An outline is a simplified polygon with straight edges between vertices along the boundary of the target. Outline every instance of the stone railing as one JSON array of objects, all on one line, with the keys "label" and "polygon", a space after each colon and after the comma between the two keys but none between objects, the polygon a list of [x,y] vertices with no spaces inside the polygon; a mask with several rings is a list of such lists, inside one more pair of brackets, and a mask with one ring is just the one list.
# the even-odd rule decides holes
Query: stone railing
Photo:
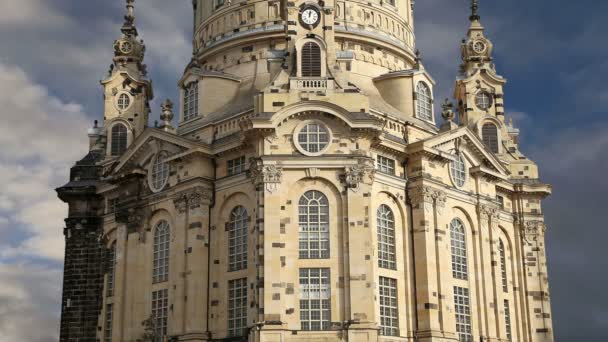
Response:
[{"label": "stone railing", "polygon": [[312,77],[304,77],[302,78],[291,78],[290,83],[290,88],[298,90],[311,90],[309,91],[322,90],[333,89],[333,81],[326,79],[328,78]]}]

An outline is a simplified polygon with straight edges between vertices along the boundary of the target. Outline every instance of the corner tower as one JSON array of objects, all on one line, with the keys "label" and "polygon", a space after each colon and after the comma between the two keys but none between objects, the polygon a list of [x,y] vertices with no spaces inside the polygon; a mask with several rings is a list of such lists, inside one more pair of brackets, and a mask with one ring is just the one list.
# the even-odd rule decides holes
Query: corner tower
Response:
[{"label": "corner tower", "polygon": [[148,124],[150,109],[149,103],[153,98],[152,83],[147,77],[147,69],[144,63],[145,47],[143,40],[139,38],[137,29],[135,25],[134,4],[135,0],[127,0],[127,10],[122,28],[122,37],[114,41],[114,57],[107,76],[101,83],[104,89],[104,116],[103,120],[104,134],[107,138],[106,155],[116,157],[122,155],[135,138],[140,135]]}]

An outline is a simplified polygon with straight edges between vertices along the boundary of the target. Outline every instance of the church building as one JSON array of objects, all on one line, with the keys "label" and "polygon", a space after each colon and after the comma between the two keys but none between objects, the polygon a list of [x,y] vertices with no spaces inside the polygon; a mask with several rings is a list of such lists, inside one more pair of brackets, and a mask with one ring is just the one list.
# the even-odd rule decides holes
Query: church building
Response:
[{"label": "church building", "polygon": [[[69,182],[57,190],[60,199],[70,205],[63,232],[66,240],[60,342],[129,342],[134,341],[365,342],[552,342],[553,333],[545,247],[545,227],[541,203],[553,190],[539,178],[539,167],[519,149],[519,131],[505,113],[505,78],[499,75],[493,59],[494,44],[486,35],[479,16],[477,0],[472,0],[468,31],[461,45],[462,59],[454,85],[453,102],[434,97],[435,82],[416,49],[413,0],[193,0],[193,55],[178,83],[179,99],[165,100],[159,109],[149,107],[155,93],[144,63],[146,48],[137,31],[134,0],[128,0],[122,35],[113,43],[114,60],[101,85],[104,101],[103,116],[89,131],[89,153],[72,167]],[[165,6],[183,5],[183,1],[166,1]]]}]

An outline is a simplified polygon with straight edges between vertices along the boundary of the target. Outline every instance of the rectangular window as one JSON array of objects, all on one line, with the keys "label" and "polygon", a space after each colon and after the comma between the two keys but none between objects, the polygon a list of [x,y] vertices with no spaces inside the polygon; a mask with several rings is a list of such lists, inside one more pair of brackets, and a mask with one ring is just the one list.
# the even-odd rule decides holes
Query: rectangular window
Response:
[{"label": "rectangular window", "polygon": [[152,292],[152,317],[155,323],[155,342],[162,342],[167,334],[168,307],[168,289],[163,289],[161,290]]},{"label": "rectangular window", "polygon": [[231,176],[239,174],[245,172],[246,160],[245,156],[243,156],[232,160],[229,160],[228,163],[227,168],[228,176]]},{"label": "rectangular window", "polygon": [[378,155],[377,158],[377,170],[383,173],[386,173],[391,175],[395,175],[395,160],[382,156]]},{"label": "rectangular window", "polygon": [[107,342],[111,342],[112,340],[112,333],[113,311],[113,304],[107,304],[106,307],[106,311],[104,329],[104,341]]},{"label": "rectangular window", "polygon": [[397,295],[397,282],[395,279],[380,277],[379,282],[379,294],[381,330],[381,334],[387,336],[399,336],[398,308]]},{"label": "rectangular window", "polygon": [[498,201],[499,207],[500,209],[504,209],[505,204],[504,201],[504,197],[497,195],[496,198],[497,203]]},{"label": "rectangular window", "polygon": [[116,254],[116,243],[114,243],[111,247],[109,252],[108,261],[108,265],[107,288],[107,297],[112,297],[114,293],[115,281],[115,276]]},{"label": "rectangular window", "polygon": [[328,330],[331,324],[331,317],[330,268],[306,268],[299,271],[300,295],[300,312],[301,330],[311,331]]},{"label": "rectangular window", "polygon": [[459,341],[464,342],[473,342],[471,323],[471,321],[469,291],[467,288],[458,287],[454,286],[454,295],[456,318],[456,329],[459,336]]},{"label": "rectangular window", "polygon": [[184,90],[184,121],[192,119],[199,115],[198,108],[198,82],[193,82],[187,86]]},{"label": "rectangular window", "polygon": [[228,282],[228,330],[230,336],[242,336],[246,333],[245,329],[247,325],[247,278],[240,279],[232,280]]},{"label": "rectangular window", "polygon": [[505,321],[506,335],[508,340],[511,341],[512,339],[511,325],[510,308],[509,302],[508,300],[504,300],[504,313]]}]

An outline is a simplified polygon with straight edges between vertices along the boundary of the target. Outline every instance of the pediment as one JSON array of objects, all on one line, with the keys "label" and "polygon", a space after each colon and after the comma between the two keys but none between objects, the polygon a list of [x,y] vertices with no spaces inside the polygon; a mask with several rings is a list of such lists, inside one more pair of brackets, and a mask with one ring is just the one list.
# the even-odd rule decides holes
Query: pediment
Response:
[{"label": "pediment", "polygon": [[505,180],[509,178],[510,172],[496,156],[485,148],[484,144],[480,140],[468,127],[462,127],[457,129],[439,134],[435,136],[409,145],[407,149],[409,154],[418,153],[424,153],[434,155],[438,158],[453,160],[454,151],[459,150],[464,154],[471,166],[471,172],[476,173],[482,173],[491,178]]},{"label": "pediment", "polygon": [[207,155],[211,154],[209,149],[206,145],[186,139],[171,133],[166,132],[156,128],[147,128],[131,145],[123,155],[115,161],[108,173],[112,175],[126,174],[147,168],[153,156],[162,151],[167,151],[169,161],[195,153],[201,153]]}]

